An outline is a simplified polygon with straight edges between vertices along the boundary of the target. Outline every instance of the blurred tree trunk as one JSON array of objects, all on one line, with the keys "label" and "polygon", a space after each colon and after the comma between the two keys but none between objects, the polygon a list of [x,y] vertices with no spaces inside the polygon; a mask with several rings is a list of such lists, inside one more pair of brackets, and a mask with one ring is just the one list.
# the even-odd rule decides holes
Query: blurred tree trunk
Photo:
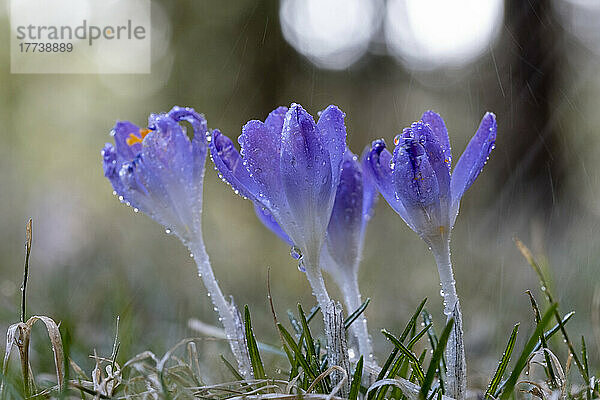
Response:
[{"label": "blurred tree trunk", "polygon": [[510,110],[511,120],[501,130],[503,137],[505,131],[510,140],[506,147],[508,151],[507,169],[502,173],[513,198],[523,198],[530,199],[540,213],[539,217],[547,217],[552,210],[554,202],[559,192],[564,162],[560,148],[560,133],[557,128],[557,109],[556,94],[558,90],[561,59],[564,53],[561,48],[557,23],[553,14],[551,0],[506,0],[506,43],[510,53],[508,62],[510,79],[511,97],[506,99]]}]

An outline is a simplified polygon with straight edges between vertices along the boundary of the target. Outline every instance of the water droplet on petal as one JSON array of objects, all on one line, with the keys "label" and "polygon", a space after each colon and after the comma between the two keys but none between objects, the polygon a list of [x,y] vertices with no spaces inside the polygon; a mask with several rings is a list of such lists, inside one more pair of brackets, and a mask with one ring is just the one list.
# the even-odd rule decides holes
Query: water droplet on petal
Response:
[{"label": "water droplet on petal", "polygon": [[303,259],[301,258],[298,263],[298,270],[302,272],[306,272],[306,269],[305,268]]},{"label": "water droplet on petal", "polygon": [[292,246],[290,250],[290,253],[291,257],[297,260],[299,260],[302,258],[302,254],[300,249],[296,246]]}]

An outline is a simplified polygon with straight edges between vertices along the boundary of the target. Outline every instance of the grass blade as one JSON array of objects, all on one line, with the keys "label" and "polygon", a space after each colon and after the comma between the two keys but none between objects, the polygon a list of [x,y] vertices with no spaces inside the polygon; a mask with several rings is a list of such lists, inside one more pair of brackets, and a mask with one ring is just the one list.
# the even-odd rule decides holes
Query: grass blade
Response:
[{"label": "grass blade", "polygon": [[315,317],[320,309],[320,307],[319,305],[315,305],[310,311],[308,316],[307,317],[307,323],[310,323],[314,317]]},{"label": "grass blade", "polygon": [[307,354],[308,361],[312,368],[316,370],[316,374],[320,374],[318,357],[314,343],[314,340],[310,331],[306,317],[301,305],[298,303],[298,309],[302,331],[301,337],[299,342],[300,346],[302,343],[302,339],[304,340]]},{"label": "grass blade", "polygon": [[433,354],[426,374],[421,387],[421,391],[420,398],[424,399],[428,398],[428,395],[432,385],[436,373],[440,368],[440,362],[443,356],[446,345],[454,324],[454,319],[451,318],[446,325],[442,332],[436,347]]},{"label": "grass blade", "polygon": [[420,385],[423,383],[425,376],[424,372],[420,364],[418,359],[414,353],[403,345],[400,340],[384,329],[381,333],[396,346],[413,364],[413,370]]},{"label": "grass blade", "polygon": [[357,363],[355,371],[353,377],[349,394],[348,400],[357,400],[360,389],[362,377],[363,369],[363,357],[362,355]]},{"label": "grass blade", "polygon": [[425,298],[420,304],[417,308],[415,312],[412,316],[399,338],[400,342],[404,342],[404,341],[416,323],[418,317],[423,309],[424,306],[427,300],[427,298]]},{"label": "grass blade", "polygon": [[358,309],[355,310],[352,314],[347,317],[344,323],[344,328],[347,330],[351,325],[365,310],[369,304],[371,300],[370,298],[367,298],[361,305]]},{"label": "grass blade", "polygon": [[[523,256],[528,262],[540,279],[541,286],[541,290],[545,295],[548,302],[551,306],[556,303],[550,289],[548,282],[545,277],[540,266],[534,258],[530,250],[517,238],[515,238],[515,244]],[[561,321],[562,320],[557,307],[555,307],[554,314],[564,339],[575,362],[585,382],[589,385],[589,376],[582,363],[579,359],[572,343],[569,338],[568,334]]]},{"label": "grass blade", "polygon": [[[428,338],[432,349],[430,350],[434,353],[438,343],[438,339],[435,330],[433,326],[432,317],[425,308],[422,312],[423,323],[427,325],[431,325],[430,329],[427,332]],[[440,393],[444,393],[445,391],[444,379],[443,376],[446,371],[446,363],[445,356],[446,355],[442,354],[441,365],[443,372],[438,376],[440,388]]]},{"label": "grass blade", "polygon": [[244,317],[245,333],[248,351],[250,359],[254,377],[256,379],[266,379],[266,376],[256,340],[252,328],[250,314],[248,306],[246,304],[245,308]]},{"label": "grass blade", "polygon": [[526,365],[529,357],[533,351],[540,335],[543,334],[545,326],[550,320],[553,317],[556,310],[557,304],[555,303],[547,310],[539,323],[538,323],[534,332],[524,347],[510,376],[507,380],[501,394],[500,400],[507,400],[511,395],[519,377]]},{"label": "grass blade", "polygon": [[244,379],[239,373],[233,365],[222,355],[219,356],[227,368],[232,374],[235,378],[235,379],[239,381],[243,381]]},{"label": "grass blade", "polygon": [[288,331],[278,322],[277,326],[280,332],[287,343],[291,350],[295,355],[296,359],[305,372],[307,376],[314,380],[317,376],[310,366],[309,364],[297,343],[294,340]]},{"label": "grass blade", "polygon": [[[400,341],[404,341],[404,340],[408,335],[416,321],[424,306],[428,298],[425,298],[419,305],[404,329],[400,337]],[[390,367],[396,358],[400,349],[396,345],[386,360],[380,372],[377,377],[377,381],[384,379],[388,373]],[[372,400],[381,389],[379,390],[374,390],[369,393],[367,400]]]},{"label": "grass blade", "polygon": [[[560,330],[560,324],[556,323],[558,324],[555,325],[544,334],[544,339],[548,340],[556,333]],[[568,321],[575,315],[574,311],[569,312],[571,313],[566,314],[563,318],[561,322],[561,323],[564,327]],[[542,344],[541,345],[541,341],[538,341],[533,351],[534,352],[540,349]]]},{"label": "grass blade", "polygon": [[[582,345],[582,349],[581,350],[583,366],[588,376],[590,375],[589,370],[588,358],[587,353],[586,345],[585,340],[583,335],[581,338]],[[589,399],[592,397],[590,385],[586,385],[586,398]]]},{"label": "grass blade", "polygon": [[485,393],[484,397],[493,397],[493,395],[496,391],[501,381],[503,375],[506,369],[513,351],[515,344],[519,326],[519,324],[516,324],[513,329],[511,334],[498,366],[492,379]]},{"label": "grass blade", "polygon": [[425,335],[432,326],[434,324],[430,323],[429,324],[425,326],[422,330],[415,335],[413,337],[409,342],[406,347],[409,349],[413,349],[412,348],[417,341],[420,340],[423,335]]},{"label": "grass blade", "polygon": [[298,336],[299,335],[300,335],[302,331],[301,325],[292,312],[293,311],[288,310],[287,312],[288,318],[292,327]]},{"label": "grass blade", "polygon": [[[542,346],[544,350],[543,352],[546,365],[546,369],[548,373],[551,382],[554,386],[558,386],[557,385],[555,374],[552,365],[548,351],[548,346],[543,333],[540,336],[540,341]],[[528,294],[534,314],[536,323],[537,325],[541,319],[539,308],[535,299],[531,291],[527,290],[526,293]]]}]

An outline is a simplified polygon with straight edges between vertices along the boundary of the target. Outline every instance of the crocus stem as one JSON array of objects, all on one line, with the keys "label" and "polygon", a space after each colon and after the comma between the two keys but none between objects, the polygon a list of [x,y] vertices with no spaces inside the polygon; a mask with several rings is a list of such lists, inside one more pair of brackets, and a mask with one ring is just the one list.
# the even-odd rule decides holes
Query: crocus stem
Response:
[{"label": "crocus stem", "polygon": [[448,394],[452,397],[458,400],[464,400],[466,393],[466,366],[463,337],[462,317],[459,300],[456,290],[450,254],[450,240],[448,236],[442,235],[439,239],[431,241],[430,245],[437,264],[444,301],[444,313],[447,317],[447,319],[454,318],[454,327],[449,337],[446,349],[447,371],[447,380]]},{"label": "crocus stem", "polygon": [[[328,365],[341,367],[345,372],[346,377],[350,377],[350,365],[348,357],[348,350],[344,325],[343,309],[340,303],[332,300],[324,311],[325,331],[327,339],[327,346],[328,350],[327,355]],[[344,379],[344,375],[338,371],[334,371],[331,376],[332,384],[334,387],[340,385],[339,397],[347,398],[350,388],[350,379]]]},{"label": "crocus stem", "polygon": [[245,341],[244,327],[241,319],[241,315],[233,303],[228,302],[225,298],[214,275],[202,238],[189,246],[197,265],[199,275],[202,279],[214,306],[214,310],[218,312],[219,319],[223,326],[231,349],[237,361],[240,374],[245,378],[252,378],[252,372],[251,365]]},{"label": "crocus stem", "polygon": [[[351,326],[352,332],[357,339],[360,354],[363,356],[366,363],[371,364],[374,362],[371,339],[368,330],[366,317],[362,314]],[[347,310],[349,314],[357,310],[362,304],[362,300],[359,288],[357,277],[355,276],[349,278],[339,279],[338,285],[339,285],[343,295]]]},{"label": "crocus stem", "polygon": [[331,298],[328,294],[319,265],[319,255],[309,254],[304,263],[307,278],[323,314],[324,316]]}]

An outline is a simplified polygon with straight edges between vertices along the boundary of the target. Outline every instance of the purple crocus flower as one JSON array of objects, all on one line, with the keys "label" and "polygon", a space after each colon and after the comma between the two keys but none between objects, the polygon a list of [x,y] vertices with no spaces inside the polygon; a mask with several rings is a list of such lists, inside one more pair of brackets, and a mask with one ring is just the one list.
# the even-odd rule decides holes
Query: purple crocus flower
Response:
[{"label": "purple crocus flower", "polygon": [[[358,282],[358,272],[364,240],[366,226],[372,215],[378,193],[371,176],[363,171],[363,165],[366,160],[367,150],[361,161],[349,150],[345,150],[340,178],[321,256],[321,267],[332,276],[343,294],[346,307],[349,313],[359,308],[362,303]],[[357,340],[360,353],[364,356],[366,362],[373,362],[372,345],[368,332],[366,319],[362,318],[352,325],[352,331]],[[260,221],[268,228],[285,242],[293,246],[293,242],[269,212],[261,206],[256,206],[255,211]]]},{"label": "purple crocus flower", "polygon": [[[169,113],[151,114],[148,120],[148,128],[141,128],[128,121],[117,122],[111,133],[116,144],[107,143],[102,152],[104,173],[111,183],[115,192],[121,201],[147,214],[178,236],[187,244],[201,234],[202,185],[207,148],[206,140],[207,126],[205,118],[190,108],[174,107]],[[194,136],[191,142],[178,122],[183,120],[190,122],[194,130]]]},{"label": "purple crocus flower", "polygon": [[454,225],[462,196],[481,172],[495,144],[497,126],[494,114],[486,112],[476,133],[465,150],[451,174],[450,169],[452,159],[448,133],[443,119],[434,111],[426,111],[420,120],[414,123],[394,139],[395,148],[392,156],[387,149],[383,139],[374,141],[367,162],[379,190],[390,205],[404,220],[411,228],[427,241],[439,236],[447,236]]},{"label": "purple crocus flower", "polygon": [[292,104],[290,108],[280,107],[271,112],[264,122],[257,120],[249,121],[243,128],[238,140],[241,146],[241,153],[237,151],[231,140],[215,129],[210,143],[212,159],[222,178],[231,185],[235,192],[253,201],[267,222],[271,221],[280,227],[289,243],[293,243],[302,253],[307,276],[319,303],[324,311],[329,301],[319,267],[320,256],[333,206],[336,189],[340,180],[341,166],[345,149],[346,130],[344,123],[344,113],[332,104],[321,113],[317,123],[299,104]]},{"label": "purple crocus flower", "polygon": [[[371,176],[364,169],[363,165],[366,160],[366,155],[361,160],[348,149],[345,153],[340,180],[337,190],[333,209],[327,230],[325,245],[323,249],[323,260],[322,267],[331,275],[343,294],[348,312],[352,312],[360,307],[362,300],[358,282],[358,271],[363,248],[366,227],[373,214],[374,208],[378,193]],[[359,352],[364,356],[365,362],[369,365],[374,363],[371,340],[369,336],[366,317],[362,317],[350,327],[357,340]]]},{"label": "purple crocus flower", "polygon": [[[111,133],[116,144],[107,143],[102,151],[104,173],[112,185],[115,193],[122,202],[148,215],[165,227],[167,232],[176,234],[190,250],[197,264],[199,273],[223,325],[232,350],[238,362],[239,371],[243,376],[250,377],[252,372],[245,344],[243,325],[237,308],[225,298],[215,278],[204,245],[201,228],[202,191],[207,151],[207,124],[205,118],[190,108],[174,107],[169,113],[150,114],[148,128],[141,128],[130,122],[117,122]],[[194,135],[190,141],[180,122],[185,121],[191,125]]]},{"label": "purple crocus flower", "polygon": [[356,275],[362,252],[366,226],[372,215],[378,192],[371,176],[363,171],[363,165],[366,161],[366,151],[361,162],[350,150],[346,150],[342,166],[342,172],[337,190],[333,209],[327,230],[326,241],[326,249],[333,262],[339,268],[333,269],[325,265],[323,267],[334,276],[338,276],[340,281],[349,275]]},{"label": "purple crocus flower", "polygon": [[375,140],[367,159],[367,166],[374,178],[379,190],[390,205],[415,232],[419,234],[430,247],[436,260],[441,283],[446,315],[454,318],[455,322],[447,348],[449,395],[457,399],[463,399],[466,392],[466,373],[460,305],[456,290],[450,256],[450,235],[458,213],[461,198],[481,172],[495,145],[497,126],[495,115],[491,113],[485,114],[476,133],[461,156],[452,173],[450,171],[452,158],[448,134],[444,121],[438,114],[432,111],[426,111],[422,117],[394,139],[395,148],[392,155],[387,151],[384,140]]}]

